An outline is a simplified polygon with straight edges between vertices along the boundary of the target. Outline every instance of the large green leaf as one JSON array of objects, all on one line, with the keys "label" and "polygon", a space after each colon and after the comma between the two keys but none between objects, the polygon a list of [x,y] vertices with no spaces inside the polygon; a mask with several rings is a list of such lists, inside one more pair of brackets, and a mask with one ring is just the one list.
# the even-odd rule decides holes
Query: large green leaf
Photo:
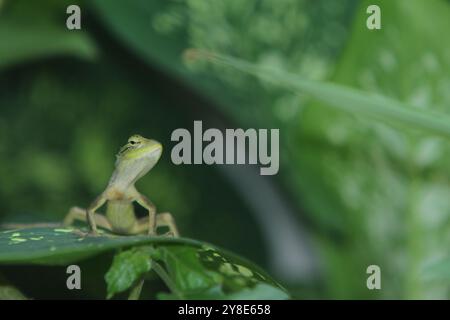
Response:
[{"label": "large green leaf", "polygon": [[207,243],[181,238],[137,236],[120,236],[104,233],[97,237],[87,236],[82,230],[69,228],[48,228],[32,228],[11,230],[0,232],[0,264],[16,264],[67,265],[107,251],[132,247],[132,249],[117,254],[110,270],[106,275],[109,297],[130,288],[137,280],[151,268],[151,258],[164,266],[159,269],[154,268],[171,290],[174,298],[190,298],[194,297],[215,298],[231,298],[235,296],[239,298],[257,298],[260,292],[265,299],[287,299],[288,295],[283,288],[260,268],[237,256]]}]

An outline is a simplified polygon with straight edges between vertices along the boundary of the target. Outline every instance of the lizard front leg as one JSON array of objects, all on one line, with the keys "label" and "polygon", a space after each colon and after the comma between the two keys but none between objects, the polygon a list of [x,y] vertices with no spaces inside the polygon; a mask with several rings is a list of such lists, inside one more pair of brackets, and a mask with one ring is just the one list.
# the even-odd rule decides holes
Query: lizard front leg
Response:
[{"label": "lizard front leg", "polygon": [[96,235],[98,234],[95,220],[95,211],[101,207],[107,200],[107,199],[104,194],[99,195],[86,210],[86,214],[88,223],[90,228],[90,233],[94,234],[92,235]]},{"label": "lizard front leg", "polygon": [[136,197],[136,202],[143,207],[148,211],[148,235],[156,235],[156,208],[154,204],[146,197],[142,194],[138,193]]},{"label": "lizard front leg", "polygon": [[[81,221],[83,222],[87,222],[87,220],[86,209],[84,209],[77,207],[72,207],[69,211],[64,220],[63,225],[64,226],[68,226],[72,225],[75,220]],[[95,213],[94,216],[95,224],[101,227],[110,231],[112,231],[112,227],[108,220],[107,220],[105,216]]]}]

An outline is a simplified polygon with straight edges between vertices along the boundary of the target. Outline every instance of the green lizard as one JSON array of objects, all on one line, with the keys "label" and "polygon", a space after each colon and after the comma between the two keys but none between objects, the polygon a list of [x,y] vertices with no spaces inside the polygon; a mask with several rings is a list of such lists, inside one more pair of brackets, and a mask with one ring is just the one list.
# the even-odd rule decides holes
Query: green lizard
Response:
[{"label": "green lizard", "polygon": [[[118,153],[114,171],[105,190],[97,197],[87,209],[83,209],[78,207],[72,207],[62,223],[66,226],[71,225],[75,220],[88,221],[91,235],[97,235],[97,225],[114,233],[126,235],[131,235],[147,233],[149,235],[156,235],[156,226],[167,226],[170,233],[174,236],[178,236],[179,234],[172,215],[168,212],[156,214],[156,210],[155,205],[135,188],[135,183],[149,171],[153,168],[158,161],[162,153],[162,145],[157,141],[145,138],[139,135],[133,135],[128,140],[127,144],[122,147]],[[139,220],[135,214],[133,206],[134,200],[148,211],[148,216]],[[95,212],[107,202],[106,215],[101,215]]]}]

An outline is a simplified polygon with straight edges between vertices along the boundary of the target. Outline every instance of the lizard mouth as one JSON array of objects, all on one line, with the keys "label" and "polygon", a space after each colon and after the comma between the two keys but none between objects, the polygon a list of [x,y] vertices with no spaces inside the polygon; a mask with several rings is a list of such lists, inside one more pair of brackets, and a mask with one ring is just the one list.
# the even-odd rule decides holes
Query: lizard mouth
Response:
[{"label": "lizard mouth", "polygon": [[123,154],[127,151],[133,148],[134,147],[128,144],[127,144],[123,146],[119,151],[117,155],[119,156]]},{"label": "lizard mouth", "polygon": [[150,152],[152,156],[157,155],[159,159],[160,155],[161,156],[163,148],[161,144],[160,143],[155,141],[153,145],[150,148],[149,152]]}]

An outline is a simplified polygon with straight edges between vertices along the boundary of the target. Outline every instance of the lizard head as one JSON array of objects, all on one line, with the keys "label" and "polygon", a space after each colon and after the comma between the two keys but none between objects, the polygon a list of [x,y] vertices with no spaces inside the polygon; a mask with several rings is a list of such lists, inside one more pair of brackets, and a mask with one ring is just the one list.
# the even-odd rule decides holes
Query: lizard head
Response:
[{"label": "lizard head", "polygon": [[126,144],[122,147],[117,155],[116,165],[116,169],[121,172],[126,173],[126,175],[130,177],[134,176],[137,178],[141,177],[147,173],[158,161],[162,153],[162,145],[158,142],[154,140],[145,138],[139,135],[132,135],[128,140]]}]

